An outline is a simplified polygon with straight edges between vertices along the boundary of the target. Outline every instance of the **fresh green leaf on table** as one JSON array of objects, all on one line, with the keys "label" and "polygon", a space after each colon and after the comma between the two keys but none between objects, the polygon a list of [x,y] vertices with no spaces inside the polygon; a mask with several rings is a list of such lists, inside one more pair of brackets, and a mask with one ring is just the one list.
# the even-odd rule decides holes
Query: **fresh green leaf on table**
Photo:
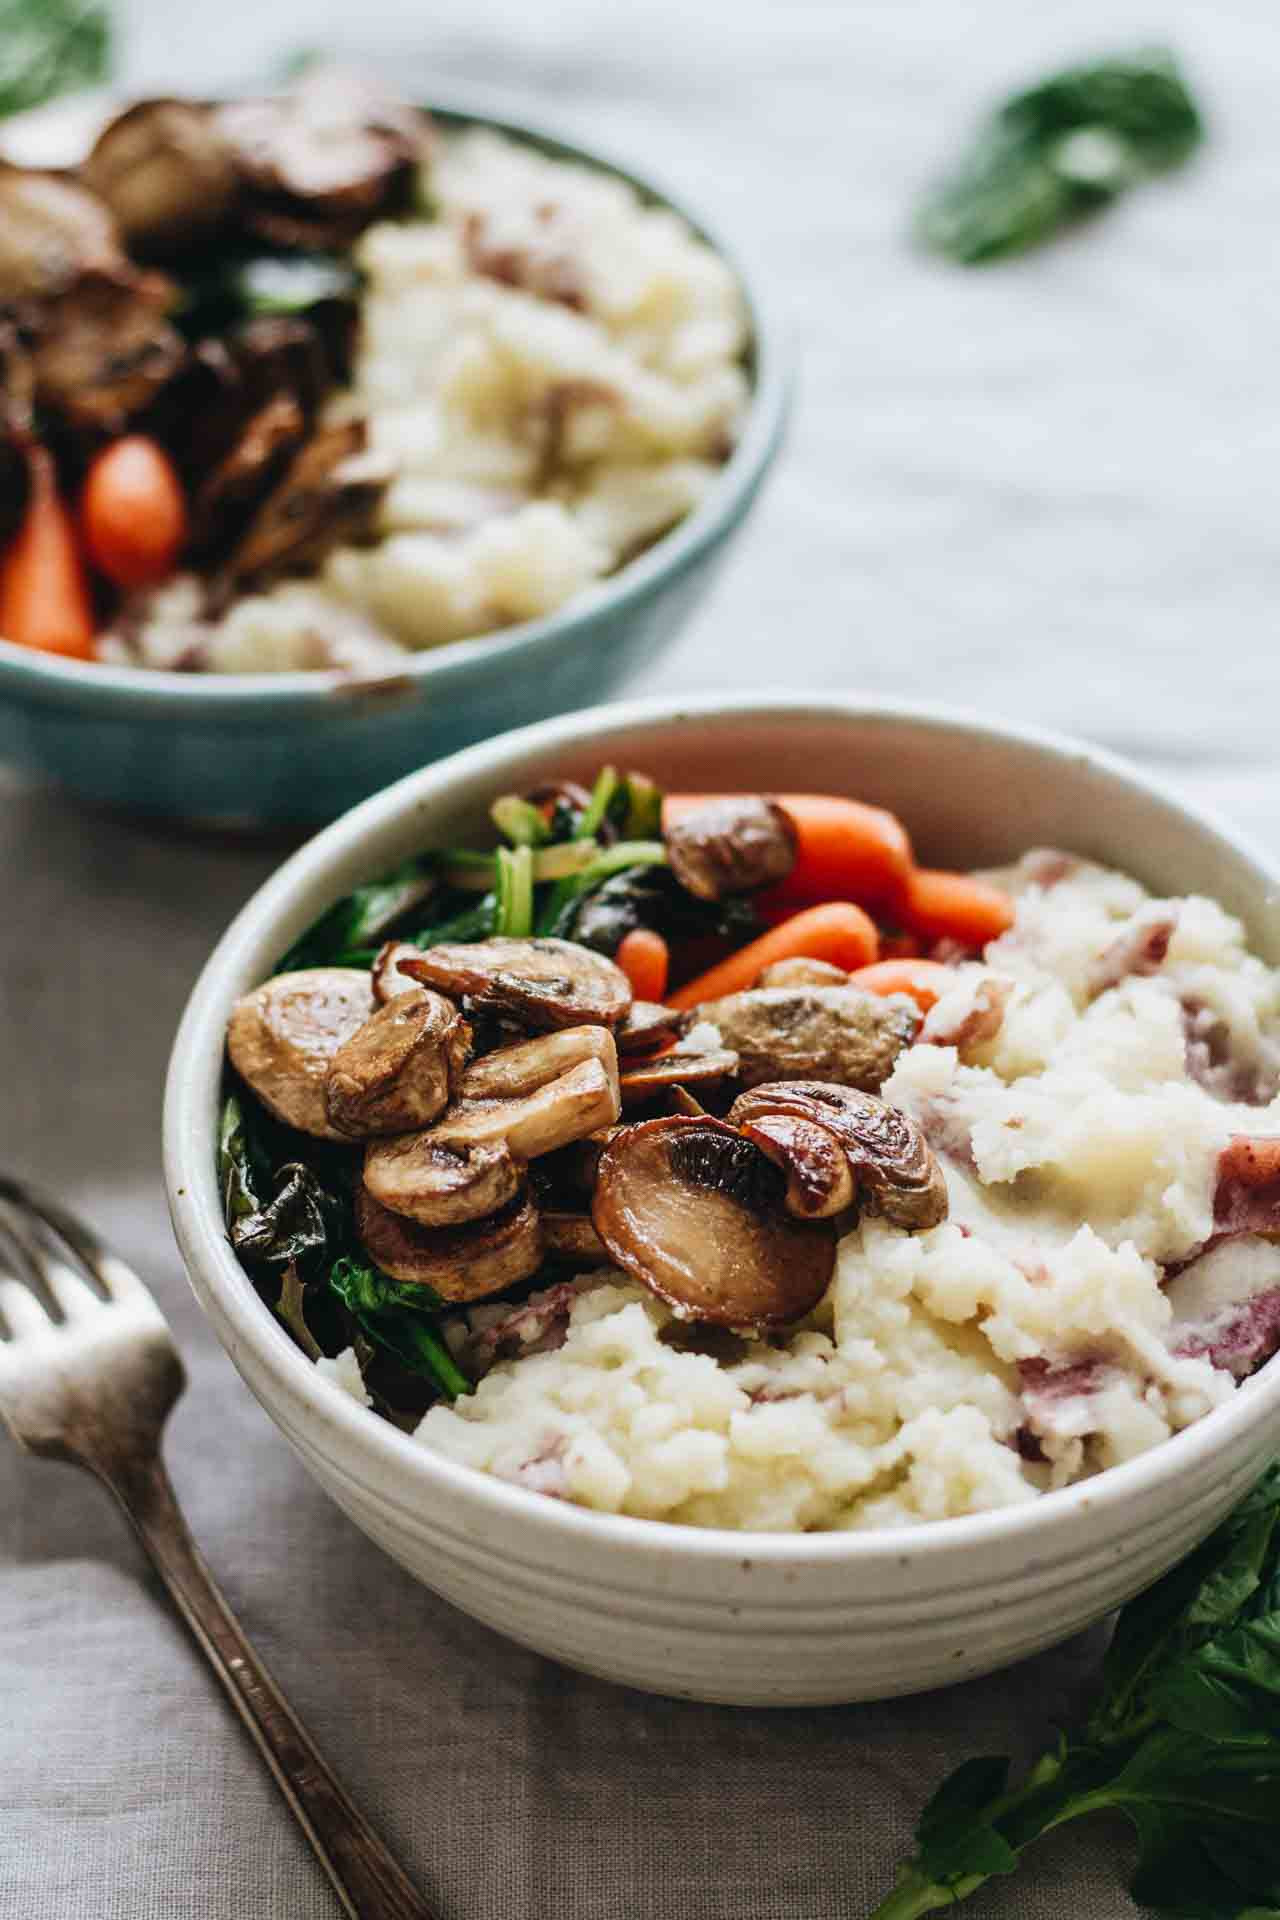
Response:
[{"label": "fresh green leaf on table", "polygon": [[62,93],[99,84],[108,77],[111,63],[111,29],[108,9],[92,0],[0,0],[0,117],[33,109]]},{"label": "fresh green leaf on table", "polygon": [[1042,1756],[1020,1785],[1009,1790],[1007,1759],[970,1759],[945,1780],[919,1817],[916,1854],[870,1920],[908,1920],[956,1905],[995,1875],[1016,1871],[1026,1848],[1041,1834],[1083,1815],[1109,1811],[1124,1814],[1138,1834],[1139,1854],[1131,1892],[1142,1905],[1171,1920],[1280,1920],[1280,1470],[1276,1465],[1201,1547],[1122,1611],[1103,1671],[1101,1696],[1080,1736],[1062,1739]]},{"label": "fresh green leaf on table", "polygon": [[968,265],[1039,245],[1068,224],[1106,204],[1134,184],[1180,164],[1196,146],[1203,132],[1200,113],[1170,53],[1159,50],[1129,58],[1110,59],[1068,70],[1014,96],[989,119],[957,166],[925,198],[916,216],[916,233],[928,249]]}]

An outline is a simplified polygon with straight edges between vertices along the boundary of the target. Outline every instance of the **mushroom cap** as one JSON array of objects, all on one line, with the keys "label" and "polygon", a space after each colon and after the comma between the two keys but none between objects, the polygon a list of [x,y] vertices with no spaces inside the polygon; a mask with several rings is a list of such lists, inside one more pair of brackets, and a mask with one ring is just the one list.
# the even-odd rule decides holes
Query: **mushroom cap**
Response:
[{"label": "mushroom cap", "polygon": [[620,1074],[620,1088],[624,1107],[644,1104],[675,1087],[715,1086],[736,1075],[739,1063],[737,1054],[726,1049],[683,1052],[677,1049],[655,1057],[628,1061]]},{"label": "mushroom cap", "polygon": [[909,1231],[929,1229],[947,1218],[948,1196],[944,1176],[917,1122],[877,1097],[850,1087],[817,1082],[788,1082],[762,1085],[738,1097],[730,1111],[729,1121],[740,1128],[778,1114],[813,1122],[835,1137],[847,1154],[862,1199],[891,1224]]},{"label": "mushroom cap", "polygon": [[849,985],[837,986],[757,987],[701,1004],[692,1017],[718,1027],[724,1046],[739,1054],[738,1081],[746,1089],[765,1082],[791,1079],[827,1081],[875,1092],[890,1074],[898,1056],[917,1036],[921,1017],[914,1003],[903,996],[879,996]]},{"label": "mushroom cap", "polygon": [[366,1190],[381,1207],[430,1227],[454,1226],[482,1218],[507,1206],[520,1188],[520,1173],[504,1142],[488,1142],[469,1147],[446,1146],[422,1131],[370,1142],[365,1154],[363,1176]]},{"label": "mushroom cap", "polygon": [[195,101],[168,98],[140,100],[106,124],[81,168],[81,176],[112,211],[130,249],[138,258],[157,258],[189,252],[228,214],[236,197],[239,181],[231,150],[218,131],[212,109]]},{"label": "mushroom cap", "polygon": [[554,938],[522,939],[499,937],[475,943],[446,943],[426,949],[419,957],[398,963],[413,979],[457,999],[468,997],[485,1006],[512,1013],[529,1026],[545,1029],[591,1024],[616,1027],[632,1003],[632,990],[625,974],[608,958],[576,943]]},{"label": "mushroom cap", "polygon": [[770,964],[763,969],[755,983],[758,988],[783,988],[841,986],[847,984],[850,976],[846,970],[824,960],[802,956],[794,956]]},{"label": "mushroom cap", "polygon": [[0,163],[0,305],[41,298],[69,284],[88,268],[120,269],[124,263],[116,224],[109,210],[95,194],[69,177]]},{"label": "mushroom cap", "polygon": [[354,1138],[409,1132],[426,1126],[443,1112],[457,1086],[469,1051],[470,1033],[456,1006],[445,997],[411,987],[378,1009],[338,1050],[330,1064],[325,1091],[328,1120],[340,1133]]},{"label": "mushroom cap", "polygon": [[791,1114],[770,1114],[742,1124],[742,1131],[783,1173],[786,1180],[786,1205],[789,1212],[801,1219],[831,1218],[854,1206],[856,1187],[847,1154],[831,1131],[808,1120]]},{"label": "mushroom cap", "polygon": [[326,1102],[326,1083],[330,1065],[339,1048],[356,1033],[375,1011],[369,975],[365,970],[321,966],[274,976],[237,1001],[228,1026],[228,1053],[235,1069],[269,1111],[288,1125],[321,1138],[341,1140],[348,1138],[330,1124]]},{"label": "mushroom cap", "polygon": [[591,1267],[612,1265],[612,1256],[597,1232],[589,1214],[560,1211],[543,1211],[542,1218],[545,1256]]},{"label": "mushroom cap", "polygon": [[795,826],[782,807],[764,796],[714,796],[666,828],[664,836],[672,872],[686,891],[703,900],[714,901],[778,882],[786,877],[795,865],[798,842]]},{"label": "mushroom cap", "polygon": [[384,1004],[399,995],[411,990],[420,993],[425,991],[420,984],[398,969],[401,959],[420,957],[422,950],[408,942],[387,939],[377,952],[371,969],[372,987],[375,1000]]},{"label": "mushroom cap", "polygon": [[616,1121],[621,1110],[617,1071],[598,1058],[588,1058],[569,1068],[551,1080],[519,1098],[458,1101],[432,1128],[432,1137],[443,1144],[456,1147],[470,1147],[502,1141],[516,1159],[529,1160],[556,1150]]},{"label": "mushroom cap", "polygon": [[618,1066],[617,1051],[612,1034],[602,1027],[584,1025],[555,1031],[502,1046],[472,1062],[462,1077],[459,1090],[464,1099],[476,1100],[521,1098],[549,1084],[569,1069],[588,1060],[599,1060],[608,1072],[616,1076]]},{"label": "mushroom cap", "polygon": [[354,1195],[357,1236],[375,1263],[394,1280],[429,1287],[444,1300],[466,1301],[487,1297],[532,1276],[543,1261],[543,1242],[539,1214],[524,1191],[502,1212],[471,1224],[437,1229],[428,1228],[383,1208],[362,1185]]},{"label": "mushroom cap", "polygon": [[632,1003],[615,1032],[619,1055],[625,1059],[646,1055],[674,1040],[681,1030],[686,1018],[680,1011],[655,1002],[637,1000]]},{"label": "mushroom cap", "polygon": [[622,1128],[601,1154],[592,1210],[594,1226],[615,1262],[666,1302],[679,1318],[735,1327],[780,1325],[800,1318],[818,1304],[830,1281],[835,1261],[835,1234],[828,1224],[800,1226],[784,1212],[785,1180],[764,1154],[733,1127],[716,1119],[670,1116]]}]

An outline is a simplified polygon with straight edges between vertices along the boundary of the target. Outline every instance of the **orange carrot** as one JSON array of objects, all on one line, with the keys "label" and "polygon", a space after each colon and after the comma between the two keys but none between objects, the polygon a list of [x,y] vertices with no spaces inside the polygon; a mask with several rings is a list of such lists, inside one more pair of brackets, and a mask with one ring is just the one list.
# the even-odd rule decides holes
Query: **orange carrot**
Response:
[{"label": "orange carrot", "polygon": [[1007,930],[1014,920],[1014,905],[1009,896],[990,884],[964,874],[917,868],[910,876],[900,910],[904,925],[926,939],[952,938],[967,947],[980,948]]},{"label": "orange carrot", "polygon": [[0,635],[22,646],[87,660],[93,656],[94,622],[89,590],[70,515],[58,495],[54,462],[46,449],[37,447],[30,452],[30,493],[22,525],[0,563]]},{"label": "orange carrot", "polygon": [[[793,900],[856,900],[874,905],[899,899],[912,867],[912,852],[906,831],[896,816],[880,808],[838,795],[779,793],[773,796],[791,819],[797,834],[797,863],[776,892]],[[663,808],[664,831],[709,799],[725,796],[667,794]]]},{"label": "orange carrot", "polygon": [[927,1012],[955,981],[955,970],[940,963],[918,958],[884,960],[853,972],[849,984],[879,995],[906,994],[915,1000],[922,1012]]},{"label": "orange carrot", "polygon": [[882,957],[886,960],[903,959],[912,959],[921,956],[923,950],[921,941],[915,934],[901,930],[887,931],[881,929],[880,948]]},{"label": "orange carrot", "polygon": [[875,959],[879,942],[873,921],[852,902],[831,902],[802,911],[764,934],[667,997],[667,1003],[683,1011],[705,1001],[752,987],[765,967],[784,959],[799,957],[825,960],[849,970],[862,967]]},{"label": "orange carrot", "polygon": [[157,443],[138,434],[115,441],[100,452],[90,465],[81,500],[81,516],[86,546],[96,567],[117,586],[128,589],[158,583],[173,572],[187,535],[186,505],[181,483],[169,458]]},{"label": "orange carrot", "polygon": [[660,933],[650,929],[638,927],[625,934],[614,957],[629,980],[634,994],[638,1000],[662,1003],[667,990],[670,958],[667,942]]}]

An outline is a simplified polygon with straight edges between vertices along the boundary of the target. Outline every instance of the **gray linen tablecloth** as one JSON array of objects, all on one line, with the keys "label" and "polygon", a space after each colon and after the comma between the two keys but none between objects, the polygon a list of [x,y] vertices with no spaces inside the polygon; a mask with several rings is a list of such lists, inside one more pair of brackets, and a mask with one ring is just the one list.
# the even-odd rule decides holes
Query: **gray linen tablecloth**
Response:
[{"label": "gray linen tablecloth", "polygon": [[[653,690],[791,682],[922,694],[1083,730],[1159,765],[1266,837],[1280,832],[1270,744],[1280,682],[1271,616],[1280,563],[1275,507],[1277,283],[1280,17],[1268,0],[1141,8],[1081,0],[1069,11],[1006,0],[593,5],[584,0],[446,0],[432,8],[224,0],[215,8],[136,0],[126,7],[126,79],[153,87],[238,81],[299,45],[380,48],[420,88],[486,88],[663,166],[765,260],[800,350],[800,402],[787,456],[711,602],[648,683]],[[667,1703],[578,1678],[504,1643],[427,1594],[365,1542],[302,1472],[202,1324],[172,1247],[157,1172],[161,1077],[176,1016],[212,940],[276,855],[213,848],[90,816],[56,796],[8,785],[0,793],[0,1163],[42,1177],[93,1218],[155,1286],[190,1364],[191,1388],[172,1423],[169,1461],[196,1533],[250,1631],[329,1755],[448,1920],[858,1920],[886,1887],[921,1800],[944,1768],[977,1751],[1028,1752],[1089,1684],[1101,1644],[1097,1634],[996,1679],[885,1706],[770,1714]],[[337,1908],[250,1749],[105,1499],[85,1478],[0,1448],[0,1913],[28,1920],[326,1920]],[[1212,142],[1182,178],[1144,191],[1092,231],[1024,264],[967,276],[913,259],[900,231],[911,192],[992,93],[1063,56],[1134,42],[1154,28],[1180,46],[1213,118]],[[1032,1871],[975,1902],[974,1915],[1123,1917],[1124,1836],[1093,1830],[1046,1842]]]}]

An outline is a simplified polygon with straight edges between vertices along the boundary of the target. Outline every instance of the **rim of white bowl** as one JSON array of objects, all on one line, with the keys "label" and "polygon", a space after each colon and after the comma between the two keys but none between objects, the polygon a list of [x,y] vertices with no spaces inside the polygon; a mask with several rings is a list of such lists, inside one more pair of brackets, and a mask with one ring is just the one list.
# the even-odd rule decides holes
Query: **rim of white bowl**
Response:
[{"label": "rim of white bowl", "polygon": [[[782,438],[793,384],[784,333],[765,291],[770,281],[748,245],[728,239],[659,174],[594,141],[588,143],[513,109],[508,102],[474,93],[437,95],[426,109],[441,119],[486,127],[619,177],[684,218],[730,268],[743,292],[750,326],[751,393],[740,436],[704,500],[685,519],[613,575],[554,613],[496,631],[405,654],[403,660],[364,676],[319,669],[271,673],[203,674],[63,659],[24,648],[0,636],[0,686],[7,682],[52,704],[162,710],[175,704],[216,724],[247,703],[256,709],[332,704],[335,699],[355,700],[410,681],[433,681],[443,696],[452,680],[478,665],[534,660],[546,643],[579,636],[598,623],[641,602],[669,578],[678,577],[733,524],[761,483]],[[85,102],[73,100],[58,109],[83,126]],[[40,117],[53,122],[54,111],[45,109]]]},{"label": "rim of white bowl", "polygon": [[398,1500],[380,1478],[378,1498],[408,1513],[419,1512],[410,1494],[415,1479],[430,1482],[489,1511],[534,1522],[563,1537],[609,1545],[622,1555],[663,1550],[716,1563],[835,1564],[954,1555],[979,1545],[1047,1533],[1082,1517],[1125,1506],[1168,1480],[1204,1464],[1236,1435],[1280,1418],[1280,1355],[1221,1406],[1136,1458],[1020,1505],[898,1529],[793,1534],[708,1528],[602,1512],[539,1495],[429,1451],[320,1374],[263,1304],[225,1235],[214,1167],[213,1089],[221,1073],[226,1019],[248,952],[293,902],[378,826],[428,804],[459,779],[500,766],[509,756],[587,746],[599,732],[731,717],[829,722],[834,716],[916,723],[945,735],[962,734],[1032,748],[1052,762],[1082,763],[1165,804],[1251,862],[1280,895],[1280,868],[1246,835],[1121,758],[1070,736],[998,721],[960,707],[842,695],[821,702],[784,689],[738,696],[696,695],[675,703],[659,698],[611,703],[506,733],[411,774],[354,807],[292,855],[248,901],[221,937],[195,984],[175,1039],[165,1090],[163,1129],[166,1190],[175,1232],[198,1297],[206,1286],[237,1340],[244,1343],[303,1414],[326,1423],[341,1440],[347,1469],[358,1460],[402,1475],[406,1495]]}]

